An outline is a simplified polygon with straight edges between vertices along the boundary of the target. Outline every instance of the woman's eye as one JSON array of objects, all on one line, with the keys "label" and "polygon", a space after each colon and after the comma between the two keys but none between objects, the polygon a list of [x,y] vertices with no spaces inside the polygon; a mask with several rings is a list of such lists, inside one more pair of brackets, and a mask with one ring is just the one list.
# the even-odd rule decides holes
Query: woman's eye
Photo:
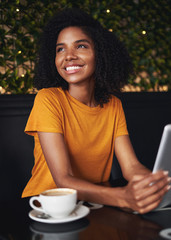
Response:
[{"label": "woman's eye", "polygon": [[87,48],[87,46],[83,44],[80,44],[80,46],[79,44],[77,48]]},{"label": "woman's eye", "polygon": [[64,48],[57,48],[56,52],[57,50],[57,53],[60,52],[64,51]]}]

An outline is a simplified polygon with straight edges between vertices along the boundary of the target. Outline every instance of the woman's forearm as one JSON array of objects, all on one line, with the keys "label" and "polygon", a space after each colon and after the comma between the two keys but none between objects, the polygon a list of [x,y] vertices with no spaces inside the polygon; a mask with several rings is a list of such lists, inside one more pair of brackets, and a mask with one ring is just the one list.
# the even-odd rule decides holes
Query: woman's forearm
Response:
[{"label": "woman's forearm", "polygon": [[72,176],[68,176],[61,180],[60,183],[57,179],[57,186],[62,187],[67,187],[76,189],[78,192],[78,199],[80,200],[97,203],[107,205],[121,207],[125,207],[123,199],[123,188],[118,187],[114,188],[107,186],[98,185]]}]

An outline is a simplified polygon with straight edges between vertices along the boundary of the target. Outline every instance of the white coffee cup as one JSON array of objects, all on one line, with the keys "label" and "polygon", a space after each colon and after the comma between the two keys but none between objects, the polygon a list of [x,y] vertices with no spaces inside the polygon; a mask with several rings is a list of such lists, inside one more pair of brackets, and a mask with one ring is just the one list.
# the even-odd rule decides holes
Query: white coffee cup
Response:
[{"label": "white coffee cup", "polygon": [[[76,206],[77,196],[77,191],[73,189],[65,188],[55,188],[57,189],[53,189],[47,190],[43,192],[38,196],[31,197],[29,203],[32,208],[40,212],[45,213],[49,215],[54,218],[63,218],[67,216],[73,211]],[[38,207],[34,205],[34,201],[37,200],[41,205],[41,207]]]}]

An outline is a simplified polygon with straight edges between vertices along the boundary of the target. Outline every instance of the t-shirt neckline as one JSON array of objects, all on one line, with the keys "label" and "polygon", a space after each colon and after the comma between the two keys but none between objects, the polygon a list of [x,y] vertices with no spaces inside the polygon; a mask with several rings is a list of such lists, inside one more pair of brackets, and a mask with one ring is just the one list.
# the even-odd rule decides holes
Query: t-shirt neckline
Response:
[{"label": "t-shirt neckline", "polygon": [[83,110],[94,113],[99,112],[102,108],[101,109],[100,105],[98,105],[95,107],[90,107],[81,102],[69,94],[68,90],[65,90],[65,92],[66,96],[70,99],[69,100],[79,107]]}]

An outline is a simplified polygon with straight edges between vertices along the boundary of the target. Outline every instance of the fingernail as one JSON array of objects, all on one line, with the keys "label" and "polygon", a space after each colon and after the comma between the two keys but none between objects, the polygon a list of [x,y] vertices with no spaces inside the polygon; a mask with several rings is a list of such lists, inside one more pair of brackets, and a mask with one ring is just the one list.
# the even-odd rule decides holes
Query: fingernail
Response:
[{"label": "fingernail", "polygon": [[168,185],[167,188],[167,190],[170,190],[171,189],[171,185]]},{"label": "fingernail", "polygon": [[164,171],[164,175],[168,175],[169,172],[168,171]]},{"label": "fingernail", "polygon": [[171,182],[171,177],[169,177],[167,178],[168,182]]}]

